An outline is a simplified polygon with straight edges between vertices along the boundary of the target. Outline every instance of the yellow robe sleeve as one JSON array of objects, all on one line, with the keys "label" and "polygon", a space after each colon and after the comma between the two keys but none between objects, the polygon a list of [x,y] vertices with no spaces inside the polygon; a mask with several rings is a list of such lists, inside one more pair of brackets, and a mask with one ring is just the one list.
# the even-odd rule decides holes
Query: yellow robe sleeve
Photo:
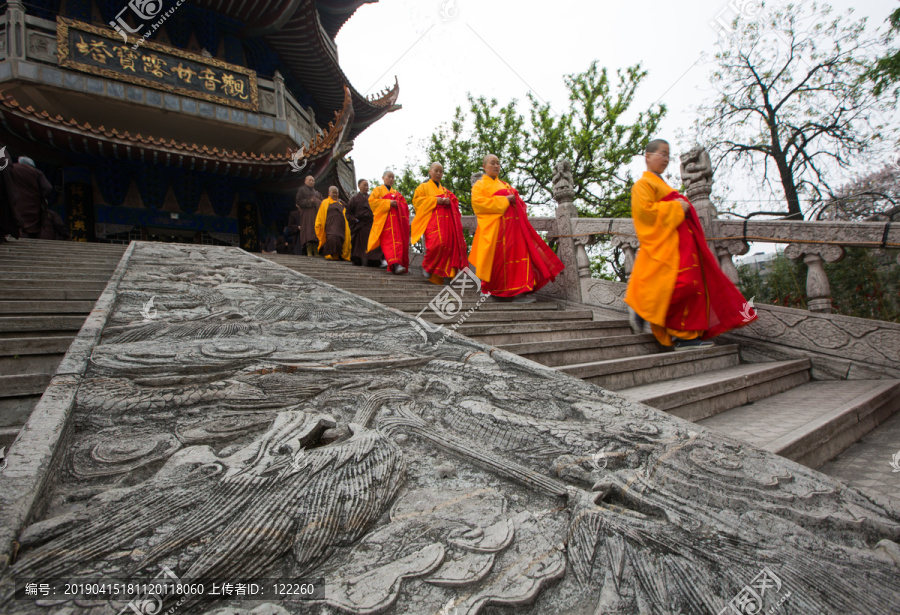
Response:
[{"label": "yellow robe sleeve", "polygon": [[684,219],[685,214],[679,201],[661,201],[672,189],[664,181],[648,171],[632,188],[632,216],[640,246],[631,275],[625,297],[625,303],[632,307],[641,317],[654,324],[664,326],[679,270],[680,258],[678,228]]},{"label": "yellow robe sleeve", "polygon": [[510,186],[504,182],[485,176],[472,187],[472,206],[478,222],[469,258],[470,264],[475,267],[477,276],[484,281],[490,281],[496,248],[497,237],[500,225],[500,220],[510,205],[506,196],[492,196],[496,192]]},{"label": "yellow robe sleeve", "polygon": [[345,223],[345,238],[342,250],[342,259],[346,261],[351,261],[352,245],[352,239],[349,224],[346,218],[346,209],[345,207],[343,212]]},{"label": "yellow robe sleeve", "polygon": [[444,194],[445,190],[443,186],[439,187],[435,185],[433,181],[430,180],[419,185],[414,193],[412,205],[415,211],[415,217],[412,222],[411,227],[411,243],[416,243],[424,233],[437,205],[437,200],[440,195]]},{"label": "yellow robe sleeve", "polygon": [[325,227],[328,206],[334,201],[329,197],[321,202],[315,221],[315,233],[319,241],[318,248],[321,249],[324,245],[326,240]]},{"label": "yellow robe sleeve", "polygon": [[383,197],[390,192],[385,186],[379,186],[370,193],[369,200],[369,205],[373,213],[373,223],[368,242],[367,251],[371,251],[380,246],[380,237],[390,210],[390,201]]}]

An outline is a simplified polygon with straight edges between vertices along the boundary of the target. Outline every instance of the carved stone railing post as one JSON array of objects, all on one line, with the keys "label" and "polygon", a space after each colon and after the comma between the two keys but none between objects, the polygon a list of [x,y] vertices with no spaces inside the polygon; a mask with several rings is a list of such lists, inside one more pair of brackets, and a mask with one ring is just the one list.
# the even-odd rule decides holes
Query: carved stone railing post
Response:
[{"label": "carved stone railing post", "polygon": [[841,246],[818,244],[789,244],[784,251],[784,255],[791,260],[799,260],[801,257],[808,267],[807,286],[808,309],[813,312],[826,313],[832,313],[832,304],[830,286],[824,267],[824,262],[834,263],[843,259],[845,254],[844,250]]},{"label": "carved stone railing post", "polygon": [[275,93],[275,114],[277,119],[287,119],[286,108],[284,78],[280,72],[276,70],[273,77]]},{"label": "carved stone railing post", "polygon": [[[710,199],[713,179],[711,161],[707,151],[701,147],[695,147],[682,157],[681,168],[682,180],[685,186],[685,194],[694,206],[707,237],[716,237],[715,224],[718,214]],[[749,250],[749,246],[745,241],[737,240],[709,241],[709,247],[718,259],[720,268],[733,283],[738,284],[739,276],[733,261],[733,256],[746,254]]]},{"label": "carved stone railing post", "polygon": [[712,185],[712,167],[710,158],[706,150],[701,147],[695,147],[681,157],[681,175],[685,188],[685,194],[694,206],[706,234],[709,235],[712,228],[712,222],[718,215],[716,210],[709,198]]},{"label": "carved stone railing post", "polygon": [[10,0],[7,4],[7,25],[6,29],[7,37],[6,45],[7,53],[7,59],[12,60],[24,60],[26,55],[25,46],[25,34],[26,30],[25,21],[25,11],[23,3],[19,0]]},{"label": "carved stone railing post", "polygon": [[582,303],[582,294],[581,277],[590,277],[590,266],[584,246],[584,242],[577,242],[573,236],[572,219],[578,216],[574,203],[575,193],[573,187],[573,180],[570,161],[564,159],[557,162],[553,179],[553,195],[558,204],[556,212],[556,217],[558,241],[558,254],[565,266],[563,274],[563,284],[565,288],[567,300]]}]

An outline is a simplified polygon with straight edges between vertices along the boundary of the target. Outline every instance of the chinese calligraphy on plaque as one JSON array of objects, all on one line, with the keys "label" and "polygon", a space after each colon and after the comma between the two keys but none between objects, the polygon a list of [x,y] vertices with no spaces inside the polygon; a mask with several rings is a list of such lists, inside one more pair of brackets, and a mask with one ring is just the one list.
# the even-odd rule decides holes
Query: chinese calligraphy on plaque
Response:
[{"label": "chinese calligraphy on plaque", "polygon": [[255,71],[167,46],[149,42],[137,50],[119,40],[114,32],[65,18],[59,18],[57,35],[60,54],[60,65],[95,74],[173,93],[254,111],[258,109],[258,91]]}]

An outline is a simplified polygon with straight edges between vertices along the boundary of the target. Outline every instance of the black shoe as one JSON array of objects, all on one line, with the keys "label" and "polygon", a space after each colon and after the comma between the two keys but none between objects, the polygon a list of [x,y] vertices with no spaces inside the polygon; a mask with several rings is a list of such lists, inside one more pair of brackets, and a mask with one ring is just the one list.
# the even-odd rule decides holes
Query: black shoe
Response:
[{"label": "black shoe", "polygon": [[645,331],[646,321],[639,315],[633,310],[629,310],[629,323],[632,330],[633,334],[643,334]]},{"label": "black shoe", "polygon": [[674,350],[678,351],[689,350],[695,350],[709,348],[716,345],[712,342],[713,341],[697,339],[686,340],[678,338],[673,338],[674,344]]}]

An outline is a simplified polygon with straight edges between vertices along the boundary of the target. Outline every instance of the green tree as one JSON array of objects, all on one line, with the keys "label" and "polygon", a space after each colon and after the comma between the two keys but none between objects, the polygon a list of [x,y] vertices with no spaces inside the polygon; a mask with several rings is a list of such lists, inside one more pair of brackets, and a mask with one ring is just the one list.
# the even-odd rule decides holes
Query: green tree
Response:
[{"label": "green tree", "polygon": [[[896,265],[897,250],[875,251],[864,248],[846,248],[846,258],[836,263],[826,263],[825,267],[832,293],[832,304],[835,312],[842,315],[896,322],[900,322],[900,266]],[[803,309],[807,307],[806,283],[807,267],[802,262],[789,260],[782,254],[778,254],[768,265],[764,273],[752,265],[742,265],[738,267],[740,279],[739,286],[745,296],[754,298],[754,302]]]},{"label": "green tree", "polygon": [[718,96],[712,103],[701,106],[696,127],[700,142],[706,145],[718,169],[748,171],[778,199],[784,201],[786,211],[762,211],[753,213],[802,217],[801,196],[814,206],[832,194],[831,182],[878,145],[885,127],[877,123],[889,111],[860,80],[879,41],[866,35],[865,20],[852,20],[848,14],[832,18],[830,6],[808,3],[766,11],[756,19],[736,18],[733,23],[734,36],[720,43],[711,82]]},{"label": "green tree", "polygon": [[767,304],[806,309],[807,305],[807,299],[805,290],[806,282],[806,265],[801,262],[792,261],[779,252],[768,264],[767,270],[763,273],[753,265],[742,265],[738,266],[739,280],[739,286],[745,296],[753,299],[755,303]]},{"label": "green tree", "polygon": [[549,103],[542,103],[529,93],[528,119],[520,114],[515,99],[503,106],[495,99],[468,95],[468,110],[458,106],[451,121],[438,127],[428,140],[421,163],[410,168],[410,173],[425,179],[430,162],[440,162],[445,168],[445,184],[458,195],[464,213],[470,214],[471,175],[481,170],[482,158],[489,153],[497,154],[503,165],[502,177],[519,191],[526,202],[536,205],[549,205],[552,200],[552,180],[554,163],[563,156],[572,161],[576,202],[580,215],[607,217],[630,215],[629,194],[633,180],[626,167],[634,157],[642,153],[665,113],[665,105],[656,105],[637,113],[635,120],[627,124],[623,118],[630,110],[637,89],[647,73],[636,66],[618,72],[615,82],[611,81],[606,70],[593,61],[586,72],[564,77],[569,94],[568,106],[562,114],[555,114]]},{"label": "green tree", "polygon": [[[886,52],[884,56],[875,61],[872,67],[866,72],[865,76],[874,83],[873,91],[876,96],[880,96],[884,92],[888,91],[894,84],[900,84],[900,47]],[[889,16],[888,21],[890,25],[888,32],[885,38],[885,43],[889,44],[900,30],[900,7]],[[900,87],[896,87],[893,94],[896,99],[900,93]]]}]

